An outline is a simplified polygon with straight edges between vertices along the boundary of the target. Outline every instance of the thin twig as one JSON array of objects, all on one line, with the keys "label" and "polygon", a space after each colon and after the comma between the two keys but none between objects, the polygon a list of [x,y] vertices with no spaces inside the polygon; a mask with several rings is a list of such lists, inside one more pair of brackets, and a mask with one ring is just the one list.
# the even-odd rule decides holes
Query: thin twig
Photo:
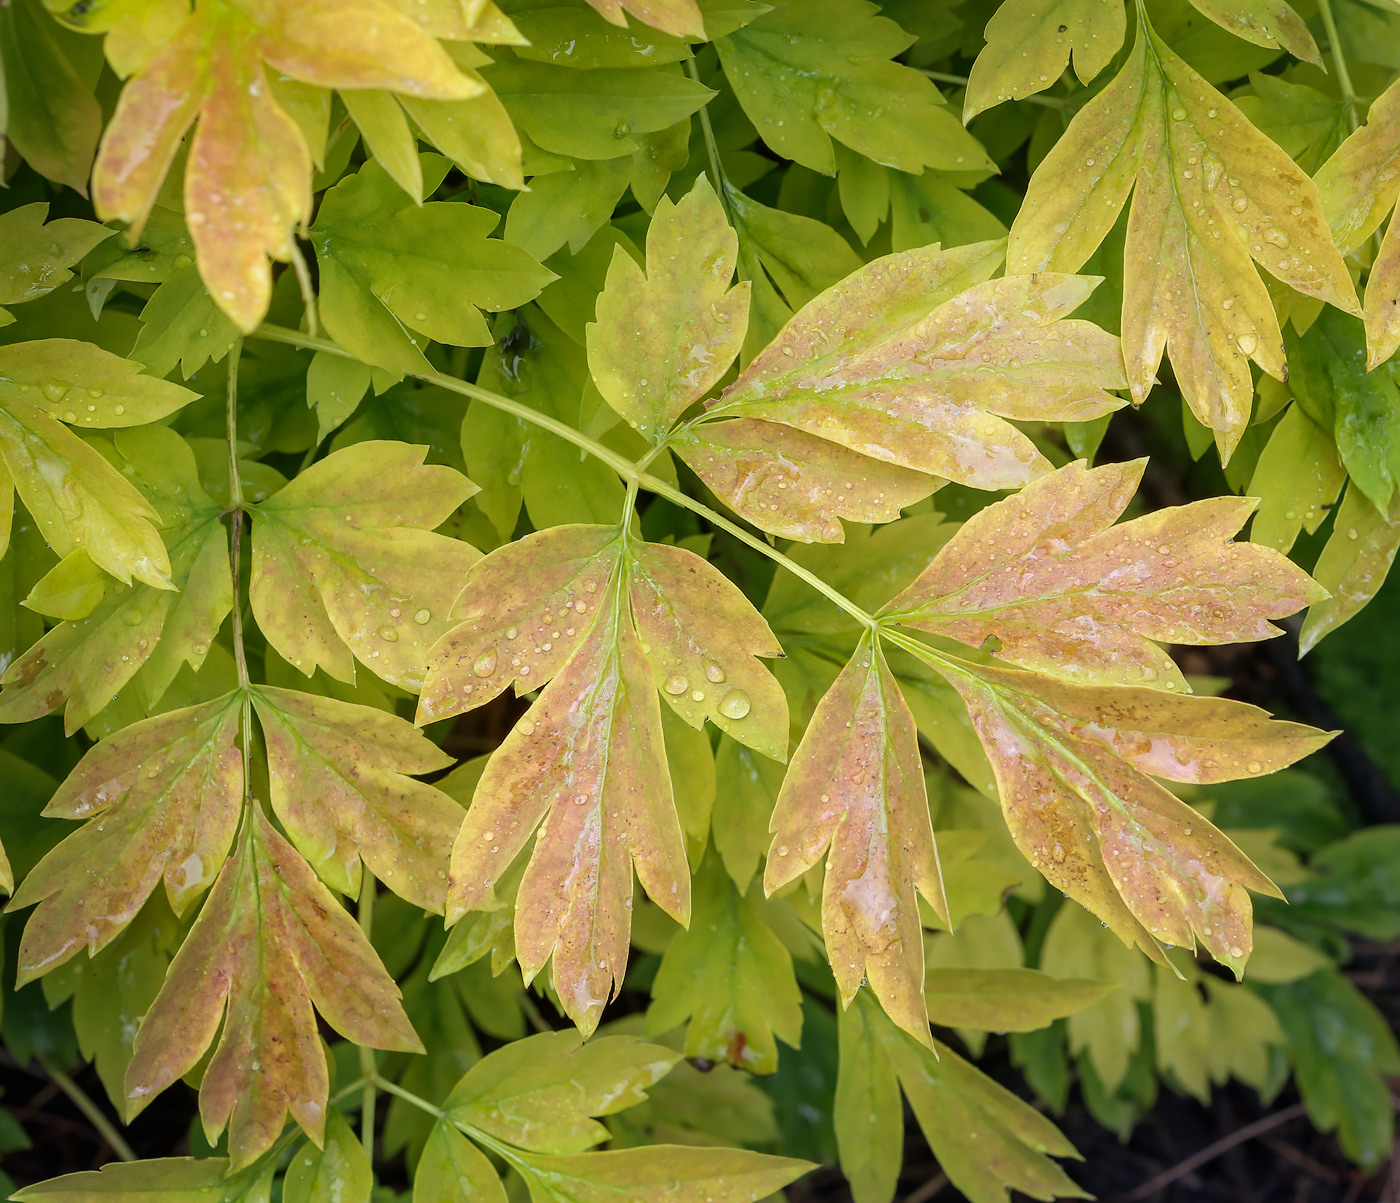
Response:
[{"label": "thin twig", "polygon": [[1305,1104],[1299,1103],[1265,1117],[1236,1131],[1150,1179],[1132,1191],[1115,1199],[1111,1203],[1141,1203],[1169,1185],[1234,1148],[1265,1133],[1305,1115]]},{"label": "thin twig", "polygon": [[56,1065],[46,1059],[41,1059],[41,1063],[53,1082],[74,1104],[120,1160],[128,1162],[137,1161],[137,1155],[113,1124],[92,1099],[75,1081]]},{"label": "thin twig", "polygon": [[949,1180],[945,1173],[939,1172],[929,1178],[905,1198],[904,1203],[927,1203],[949,1185]]}]

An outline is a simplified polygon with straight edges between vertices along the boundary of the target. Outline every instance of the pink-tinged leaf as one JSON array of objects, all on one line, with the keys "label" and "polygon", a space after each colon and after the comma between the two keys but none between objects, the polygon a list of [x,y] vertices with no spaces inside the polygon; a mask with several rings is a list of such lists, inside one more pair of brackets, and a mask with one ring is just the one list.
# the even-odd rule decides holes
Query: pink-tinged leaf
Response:
[{"label": "pink-tinged leaf", "polygon": [[399,992],[362,932],[289,843],[256,810],[249,815],[237,852],[225,865],[206,903],[170,968],[163,988],[140,1026],[126,1080],[128,1114],[134,1117],[161,1091],[191,1070],[218,1036],[200,1084],[200,1111],[211,1143],[228,1127],[231,1166],[245,1167],[267,1150],[282,1132],[288,1111],[316,1143],[322,1139],[328,1090],[327,1069],[315,1011],[340,1034],[358,1045],[400,1051],[424,1051],[402,1009]]},{"label": "pink-tinged leaf", "polygon": [[59,966],[84,947],[93,956],[124,930],[163,878],[170,905],[179,916],[215,879],[233,838],[242,799],[243,768],[236,742],[241,701],[234,693],[203,705],[174,711],[130,725],[88,751],[45,808],[45,816],[87,821],[48,853],[25,878],[9,909],[39,904],[26,926],[20,947],[17,981],[22,984]]},{"label": "pink-tinged leaf", "polygon": [[449,923],[483,902],[533,831],[537,838],[515,902],[516,956],[528,981],[553,957],[553,982],[566,1012],[586,1035],[595,1029],[604,1006],[621,983],[627,962],[633,889],[632,868],[653,900],[681,924],[689,917],[690,876],[666,762],[659,705],[650,670],[628,616],[621,582],[614,581],[600,596],[583,641],[489,761],[453,849],[448,900]]},{"label": "pink-tinged leaf", "polygon": [[345,447],[308,468],[277,493],[254,508],[251,602],[259,626],[278,653],[309,676],[318,666],[342,682],[354,680],[355,658],[386,680],[414,692],[421,687],[427,651],[448,628],[451,603],[480,554],[470,545],[433,532],[477,487],[450,467],[423,464],[427,448],[376,440]]},{"label": "pink-tinged leaf", "polygon": [[1124,266],[1122,349],[1134,402],[1142,403],[1153,386],[1164,351],[1169,355],[1177,382],[1195,416],[1215,431],[1218,448],[1227,460],[1249,421],[1254,392],[1249,360],[1281,380],[1286,370],[1276,313],[1254,263],[1303,294],[1355,313],[1359,310],[1347,268],[1328,235],[1317,188],[1297,164],[1158,37],[1141,15],[1137,39],[1120,74],[1082,108],[1036,172],[1008,239],[1008,269],[1013,272],[1077,271],[1100,246],[1132,192]]},{"label": "pink-tinged leaf", "polygon": [[577,1032],[545,1032],[509,1043],[477,1062],[455,1086],[443,1105],[451,1121],[471,1126],[522,1149],[546,1153],[579,1153],[612,1138],[608,1129],[592,1117],[616,1113],[646,1100],[646,1089],[667,1074],[681,1058],[671,1050],[627,1036],[599,1037],[584,1044]]},{"label": "pink-tinged leaf", "polygon": [[1262,640],[1280,633],[1268,620],[1292,614],[1326,595],[1312,579],[1276,550],[1232,539],[1255,508],[1252,499],[1223,497],[1167,508],[1113,527],[1137,490],[1146,460],[1090,468],[1081,460],[1034,481],[1016,495],[983,508],[963,525],[916,581],[884,607],[884,613],[903,624],[979,647],[990,638],[1000,659],[1083,684],[1132,684],[1190,692],[1184,677],[1159,642],[1200,645]]},{"label": "pink-tinged leaf", "polygon": [[758,417],[792,426],[872,458],[982,489],[1018,488],[1050,465],[1010,420],[1079,421],[1105,415],[1124,403],[1106,390],[1124,387],[1117,340],[1089,323],[1065,318],[1091,294],[1096,279],[1053,274],[986,280],[1001,260],[1000,244],[981,243],[944,251],[933,245],[875,260],[808,303],[752,362],[711,411],[717,415]]},{"label": "pink-tinged leaf", "polygon": [[866,635],[815,711],[783,783],[770,826],[774,834],[763,881],[768,894],[801,876],[826,855],[821,921],[829,958],[845,1006],[866,979],[892,1019],[922,1042],[930,1040],[923,996],[924,970],[923,941],[916,891],[944,917],[948,911],[933,834],[914,721],[875,637]]},{"label": "pink-tinged leaf", "polygon": [[1194,7],[1222,28],[1255,45],[1285,50],[1295,57],[1318,67],[1323,67],[1323,61],[1318,47],[1303,18],[1283,0],[1191,0]]},{"label": "pink-tinged leaf", "polygon": [[267,746],[272,805],[292,841],[326,883],[339,892],[356,898],[361,888],[361,861],[388,887],[420,908],[441,914],[446,890],[448,855],[461,822],[462,808],[442,791],[408,776],[448,768],[453,760],[407,722],[390,713],[337,700],[259,685],[252,695]]},{"label": "pink-tinged leaf", "polygon": [[569,525],[549,528],[504,545],[472,566],[450,615],[459,622],[434,646],[419,703],[419,722],[436,721],[485,704],[514,682],[518,695],[539,688],[553,677],[584,642],[600,599],[609,596],[621,549],[619,528],[607,526]]},{"label": "pink-tinged leaf", "polygon": [[646,25],[677,37],[691,36],[702,40],[706,38],[701,12],[695,0],[588,0],[589,4],[610,23],[617,26],[627,26],[626,13]]},{"label": "pink-tinged leaf", "polygon": [[771,534],[804,542],[841,543],[846,536],[839,520],[883,524],[899,518],[901,509],[931,494],[942,482],[925,474],[864,455],[792,427],[757,419],[742,418],[693,426],[668,444],[732,511]]},{"label": "pink-tinged leaf", "polygon": [[708,720],[734,739],[773,759],[786,761],[789,724],[787,702],[781,686],[757,657],[782,657],[782,648],[760,614],[733,583],[701,557],[683,548],[645,542],[629,547],[628,584],[633,620],[657,687],[675,712],[697,730]]},{"label": "pink-tinged leaf", "polygon": [[738,354],[747,328],[750,285],[742,283],[730,288],[738,252],[738,239],[708,181],[702,176],[690,193],[677,204],[662,196],[648,228],[645,274],[623,247],[615,246],[604,289],[597,297],[597,320],[587,327],[588,362],[593,379],[607,403],[649,442],[660,442],[685,410],[719,382]]},{"label": "pink-tinged leaf", "polygon": [[961,695],[995,773],[1007,822],[1019,848],[1052,884],[1093,912],[1122,938],[1161,958],[1155,942],[1194,947],[1197,939],[1220,961],[1241,974],[1252,944],[1250,889],[1279,897],[1276,887],[1215,827],[1151,778],[1204,784],[1257,776],[1283,768],[1324,745],[1331,736],[1298,724],[1274,721],[1256,707],[1223,699],[1182,697],[1145,689],[1069,685],[1016,669],[943,665],[943,673]]}]

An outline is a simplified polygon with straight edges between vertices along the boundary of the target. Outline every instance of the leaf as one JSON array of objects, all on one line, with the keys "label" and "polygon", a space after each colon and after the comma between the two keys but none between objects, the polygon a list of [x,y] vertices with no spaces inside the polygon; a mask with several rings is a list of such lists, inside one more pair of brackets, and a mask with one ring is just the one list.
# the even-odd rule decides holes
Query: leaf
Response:
[{"label": "leaf", "polygon": [[779,1066],[775,1036],[794,1048],[800,1044],[802,1025],[801,997],[787,949],[765,921],[754,899],[740,895],[716,856],[709,856],[694,878],[694,907],[690,928],[677,934],[667,947],[652,986],[652,1001],[646,1019],[648,1034],[659,1035],[687,1022],[683,1055],[718,1064],[723,1061],[756,1074],[773,1074]]},{"label": "leaf", "polygon": [[546,1032],[507,1044],[472,1067],[447,1098],[443,1109],[452,1122],[482,1131],[519,1148],[545,1153],[579,1153],[611,1138],[610,1132],[592,1117],[613,1114],[644,1100],[646,1088],[664,1076],[680,1058],[669,1050],[626,1036],[598,1037],[585,1045],[577,1032]]},{"label": "leaf", "polygon": [[1374,370],[1367,369],[1362,324],[1343,314],[1324,311],[1301,338],[1287,337],[1292,369],[1291,388],[1310,418],[1334,435],[1338,455],[1350,478],[1382,514],[1388,511],[1400,480],[1400,380],[1397,365],[1385,363]]},{"label": "leaf", "polygon": [[228,1176],[230,1162],[225,1158],[171,1157],[131,1162],[111,1161],[99,1170],[69,1174],[25,1187],[12,1197],[29,1202],[43,1199],[49,1203],[101,1203],[139,1199],[153,1203],[165,1197],[172,1203],[234,1203],[246,1199],[250,1203],[268,1198],[273,1167]]},{"label": "leaf", "polygon": [[1382,516],[1354,483],[1349,485],[1335,516],[1333,530],[1314,568],[1317,580],[1332,595],[1310,607],[1299,636],[1300,654],[1306,654],[1328,633],[1356,615],[1379,591],[1400,548],[1400,500],[1395,501],[1388,512]]},{"label": "leaf", "polygon": [[487,1203],[505,1203],[507,1197],[494,1167],[478,1149],[445,1120],[439,1120],[433,1127],[414,1171],[412,1203],[466,1203],[479,1199]]},{"label": "leaf", "polygon": [[88,343],[66,338],[49,338],[0,347],[0,396],[5,404],[14,399],[33,406],[51,417],[81,428],[138,426],[165,418],[196,398],[193,391],[142,372],[142,365]]},{"label": "leaf", "polygon": [[101,602],[106,590],[107,577],[92,562],[86,551],[80,548],[58,562],[33,588],[20,604],[47,616],[72,621],[86,617]]},{"label": "leaf", "polygon": [[484,346],[493,341],[481,312],[512,309],[533,298],[553,276],[521,248],[488,236],[500,218],[489,210],[462,203],[431,202],[417,205],[390,178],[382,164],[375,160],[328,191],[309,235],[320,267],[320,315],[330,336],[363,362],[400,373],[428,371],[422,351],[429,339],[460,346]]},{"label": "leaf", "polygon": [[42,175],[86,196],[89,172],[104,117],[90,86],[81,78],[61,42],[66,35],[55,26],[52,18],[36,0],[17,0],[0,13],[0,71],[7,95],[8,121],[4,124],[6,140]]},{"label": "leaf", "polygon": [[792,759],[769,827],[775,832],[764,875],[764,890],[770,894],[806,872],[827,854],[822,904],[822,930],[843,1005],[847,1007],[865,980],[896,1023],[925,1043],[929,1038],[923,1000],[923,946],[916,892],[946,918],[947,906],[930,819],[914,723],[876,637],[867,634],[816,710]]},{"label": "leaf", "polygon": [[651,443],[659,443],[684,411],[717,383],[738,354],[746,330],[749,288],[744,283],[730,288],[739,243],[710,184],[703,177],[678,205],[662,197],[648,227],[645,274],[621,245],[615,247],[606,283],[597,301],[597,321],[587,327],[588,365],[600,392],[616,412]]},{"label": "leaf", "polygon": [[672,1145],[654,1146],[559,1156],[534,1154],[521,1158],[520,1168],[535,1203],[613,1203],[623,1199],[657,1203],[748,1203],[766,1197],[815,1167],[808,1162],[732,1148],[709,1148]]},{"label": "leaf", "polygon": [[1078,113],[1035,173],[1010,235],[1007,259],[1009,272],[1076,271],[1107,236],[1130,192],[1122,326],[1123,352],[1134,402],[1146,399],[1165,347],[1182,393],[1197,418],[1214,431],[1222,457],[1228,459],[1247,425],[1254,391],[1248,360],[1284,380],[1285,364],[1275,311],[1250,259],[1303,295],[1357,312],[1355,296],[1343,262],[1325,231],[1325,218],[1317,189],[1287,155],[1256,130],[1236,107],[1177,56],[1141,17],[1137,39],[1122,72]]},{"label": "leaf", "polygon": [[[100,215],[130,223],[129,237],[138,236],[183,137],[197,119],[184,179],[185,208],[200,272],[217,304],[241,330],[250,331],[262,320],[272,294],[267,256],[287,262],[295,255],[291,229],[311,217],[311,155],[302,131],[272,95],[264,66],[322,88],[388,88],[426,98],[462,99],[481,90],[457,70],[444,50],[411,20],[380,0],[290,2],[277,0],[256,14],[224,6],[194,10],[124,88],[103,138],[93,174],[93,196]],[[376,33],[368,42],[360,34],[368,27]]]},{"label": "leaf", "polygon": [[444,793],[409,776],[446,768],[454,762],[403,719],[368,707],[260,685],[252,696],[267,747],[271,803],[292,842],[331,889],[357,898],[361,890],[361,860],[385,885],[416,906],[441,914],[446,889],[447,854],[461,821],[462,809]]},{"label": "leaf", "polygon": [[211,894],[171,966],[165,985],[142,1023],[126,1079],[127,1111],[133,1118],[162,1090],[193,1068],[218,1035],[200,1085],[200,1113],[211,1144],[227,1126],[233,1167],[250,1165],[280,1136],[288,1110],[314,1141],[322,1140],[328,1084],[326,1065],[312,1003],[331,1027],[358,1045],[404,1051],[423,1050],[399,1004],[399,993],[362,933],[291,846],[255,809],[248,818],[234,856],[225,864]]},{"label": "leaf", "polygon": [[1302,530],[1315,534],[1346,483],[1346,473],[1338,459],[1336,447],[1329,435],[1313,421],[1301,405],[1290,405],[1271,434],[1248,485],[1248,493],[1261,499],[1250,529],[1250,540],[1286,554]]},{"label": "leaf", "polygon": [[1030,969],[940,968],[929,969],[924,992],[931,1022],[940,1026],[972,1028],[989,1031],[1034,1031],[1097,1001],[1115,989],[1117,983],[1079,979],[1061,979]]},{"label": "leaf", "polygon": [[897,622],[979,648],[990,641],[999,659],[1082,684],[1134,684],[1189,693],[1189,686],[1170,656],[1156,643],[1211,644],[1264,640],[1280,633],[1267,619],[1284,617],[1321,598],[1322,590],[1279,552],[1231,539],[1255,507],[1251,499],[1217,498],[1169,508],[1112,527],[1136,493],[1147,460],[1091,468],[1081,460],[1035,480],[1014,496],[988,505],[963,524],[914,583],[889,603],[884,612]]},{"label": "leaf", "polygon": [[[1326,220],[1340,250],[1347,255],[1358,249],[1378,228],[1400,198],[1400,172],[1396,171],[1400,154],[1400,138],[1396,137],[1397,116],[1400,112],[1400,83],[1392,83],[1372,104],[1366,119],[1321,167],[1316,178]],[[1367,368],[1371,370],[1390,358],[1400,344],[1400,315],[1396,314],[1396,298],[1400,291],[1400,239],[1388,229],[1373,263],[1365,295]]]},{"label": "leaf", "polygon": [[[0,218],[0,305],[14,305],[45,295],[73,278],[71,268],[94,248],[112,236],[112,231],[94,222],[73,218],[61,218],[46,222],[49,206],[45,201],[15,207]],[[13,318],[0,309],[0,326]],[[13,12],[23,11],[25,5],[12,7]]]},{"label": "leaf", "polygon": [[277,652],[308,676],[319,667],[340,681],[353,682],[355,658],[389,682],[414,690],[420,687],[427,651],[449,625],[447,613],[468,569],[480,556],[474,547],[433,532],[476,488],[452,468],[423,463],[427,448],[371,440],[338,450],[300,473],[290,484],[254,507],[251,605],[259,626]]},{"label": "leaf", "polygon": [[745,112],[769,147],[780,155],[826,175],[835,174],[833,139],[880,163],[916,173],[929,165],[944,170],[996,170],[990,159],[947,108],[933,83],[909,67],[890,61],[914,40],[894,23],[856,0],[816,0],[801,10],[779,5],[714,43],[727,78]]},{"label": "leaf", "polygon": [[[898,1150],[902,1116],[897,1103],[896,1077],[929,1144],[951,1183],[974,1203],[1006,1203],[1011,1188],[1038,1198],[1087,1197],[1049,1157],[1076,1157],[1075,1150],[1050,1121],[937,1041],[927,1047],[894,1027],[864,991],[840,1016],[841,1070],[837,1086],[837,1129],[844,1169],[848,1156],[860,1165],[868,1145],[890,1142]],[[858,1203],[887,1203],[895,1178],[889,1172],[866,1174],[856,1196]],[[874,1047],[881,1051],[869,1077],[857,1070],[863,1058],[845,1055],[848,1043],[854,1049]],[[861,1110],[863,1098],[852,1097],[859,1088],[896,1102],[885,1111]]]},{"label": "leaf", "polygon": [[1241,974],[1251,946],[1251,889],[1276,896],[1277,888],[1221,833],[1195,811],[1150,778],[1205,784],[1275,771],[1324,745],[1331,736],[1297,724],[1273,721],[1255,707],[1223,699],[1174,696],[1154,690],[1062,684],[1031,673],[986,665],[943,673],[963,699],[995,773],[1008,825],[1019,848],[1050,883],[1092,912],[1128,944],[1138,943],[1153,958],[1160,957],[1155,941],[1194,948],[1197,937],[1215,958]]},{"label": "leaf", "polygon": [[322,1148],[304,1145],[287,1167],[283,1188],[283,1199],[288,1203],[368,1203],[374,1182],[374,1173],[364,1146],[340,1113],[332,1110],[327,1120]]},{"label": "leaf", "polygon": [[973,66],[964,103],[963,121],[1007,100],[1021,100],[1042,91],[1063,76],[1073,56],[1074,72],[1082,84],[1088,84],[1109,65],[1124,40],[1126,29],[1125,6],[1118,0],[1008,0],[993,13],[983,33],[986,43]]},{"label": "leaf", "polygon": [[[46,816],[88,821],[45,856],[23,881],[9,909],[39,904],[27,924],[20,946],[18,980],[21,985],[59,966],[84,947],[92,957],[125,930],[162,879],[171,908],[180,916],[214,880],[228,851],[241,808],[244,771],[237,741],[241,699],[230,693],[204,705],[174,711],[131,725],[89,750],[44,808]],[[107,868],[99,877],[87,871],[97,863]]]},{"label": "leaf", "polygon": [[1285,50],[1295,57],[1319,67],[1323,65],[1320,52],[1302,17],[1286,3],[1276,0],[1191,0],[1194,7],[1222,28],[1255,45]]},{"label": "leaf", "polygon": [[690,34],[701,40],[705,38],[701,11],[694,0],[588,0],[589,4],[610,23],[617,26],[626,26],[625,12],[645,24],[677,37]]},{"label": "leaf", "polygon": [[138,481],[166,530],[172,582],[180,592],[139,583],[107,589],[102,600],[82,619],[59,624],[10,665],[2,678],[7,688],[0,696],[0,721],[16,722],[36,718],[65,704],[65,730],[70,734],[103,710],[118,691],[140,673],[147,707],[154,707],[185,662],[197,669],[202,664],[233,601],[223,511],[201,488],[191,448],[172,431],[159,426],[119,431],[114,440],[117,456],[125,462],[121,475],[112,475],[125,488]]},{"label": "leaf", "polygon": [[131,354],[155,376],[168,375],[178,365],[184,378],[188,379],[208,362],[221,362],[233,345],[240,331],[216,304],[196,269],[189,266],[173,271],[168,280],[160,285],[142,310],[142,326]]},{"label": "leaf", "polygon": [[736,740],[721,736],[715,757],[716,782],[711,825],[712,837],[726,869],[741,894],[745,894],[769,843],[768,823],[784,777],[782,765],[747,748]]},{"label": "leaf", "polygon": [[1111,411],[1122,403],[1105,390],[1121,386],[1115,340],[1087,323],[1061,320],[1092,291],[1093,280],[1054,275],[986,281],[1001,257],[997,246],[983,243],[950,251],[924,247],[876,260],[810,302],[751,363],[709,412],[715,416],[757,417],[791,426],[869,457],[984,489],[1017,487],[1049,467],[1025,435],[1003,420],[1085,420]]}]

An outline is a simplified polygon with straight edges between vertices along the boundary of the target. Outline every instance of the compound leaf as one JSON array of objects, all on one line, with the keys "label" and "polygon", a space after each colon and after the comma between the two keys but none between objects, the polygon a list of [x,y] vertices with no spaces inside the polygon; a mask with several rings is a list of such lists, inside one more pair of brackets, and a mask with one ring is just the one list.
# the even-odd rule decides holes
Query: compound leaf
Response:
[{"label": "compound leaf", "polygon": [[27,923],[20,946],[18,980],[22,983],[56,968],[84,947],[93,956],[124,930],[162,879],[172,908],[179,916],[214,881],[232,841],[242,800],[243,764],[236,744],[241,699],[232,693],[207,704],[171,712],[133,724],[90,749],[44,808],[45,816],[88,821],[45,856],[26,877],[9,908],[39,905]]},{"label": "compound leaf", "polygon": [[717,856],[709,855],[694,877],[694,906],[690,928],[677,934],[667,947],[654,980],[646,1022],[648,1034],[662,1034],[689,1020],[684,1037],[684,1056],[716,1063],[726,1062],[755,1074],[772,1074],[779,1068],[775,1036],[796,1049],[802,1032],[802,998],[786,948],[765,921],[755,898],[739,893]]},{"label": "compound leaf", "polygon": [[1112,228],[1131,191],[1122,315],[1123,352],[1133,399],[1140,404],[1151,388],[1165,348],[1191,412],[1213,430],[1223,458],[1229,457],[1248,423],[1254,390],[1248,361],[1281,380],[1286,371],[1279,326],[1271,300],[1253,264],[1305,295],[1356,313],[1359,309],[1346,267],[1329,237],[1317,188],[1283,151],[1261,134],[1231,102],[1176,55],[1141,16],[1136,40],[1123,71],[1079,112],[1036,172],[1009,236],[1008,269],[1013,272],[1075,271],[1088,260]]},{"label": "compound leaf", "polygon": [[547,1032],[512,1042],[479,1061],[454,1088],[443,1106],[449,1120],[479,1130],[524,1149],[545,1153],[579,1153],[611,1138],[608,1130],[593,1117],[612,1114],[645,1100],[645,1089],[667,1074],[680,1057],[670,1050],[627,1036],[600,1037],[584,1044],[578,1032]]},{"label": "compound leaf", "polygon": [[615,246],[604,289],[597,299],[597,321],[587,327],[588,362],[594,382],[611,407],[650,442],[660,442],[680,415],[719,381],[737,355],[746,333],[749,287],[745,282],[730,289],[739,243],[710,184],[703,177],[678,204],[662,197],[648,227],[645,273],[622,246]]},{"label": "compound leaf", "polygon": [[357,898],[361,888],[361,861],[392,890],[423,909],[441,914],[446,890],[447,853],[461,821],[462,808],[444,793],[409,776],[447,768],[454,762],[410,724],[390,713],[337,700],[259,685],[252,694],[266,743],[273,808],[295,846],[331,888]]},{"label": "compound leaf", "polygon": [[885,613],[901,623],[978,647],[990,640],[1000,659],[1083,684],[1139,684],[1189,693],[1189,687],[1171,657],[1155,641],[1177,644],[1215,644],[1269,639],[1280,631],[1267,620],[1292,614],[1324,596],[1317,584],[1278,551],[1231,539],[1253,510],[1251,499],[1222,497],[1164,509],[1113,527],[1136,492],[1146,460],[1090,468],[1080,460],[1034,481],[1014,496],[984,507],[963,524],[914,583],[886,605]]},{"label": "compound leaf", "polygon": [[961,695],[996,776],[1006,820],[1018,847],[1051,883],[1094,913],[1128,944],[1137,943],[1150,955],[1161,957],[1155,941],[1194,948],[1197,938],[1220,961],[1241,975],[1252,944],[1250,889],[1278,897],[1278,889],[1219,830],[1151,778],[1207,784],[1276,771],[1324,745],[1331,736],[1297,724],[1273,721],[1255,707],[1224,699],[1175,696],[1155,690],[1066,684],[1031,673],[987,665],[950,671],[945,661],[944,674]]},{"label": "compound leaf", "polygon": [[924,961],[917,892],[945,918],[947,911],[913,719],[875,636],[865,635],[848,663],[816,708],[784,781],[770,825],[774,833],[763,884],[769,894],[807,872],[826,854],[827,863],[822,902],[822,927],[833,972],[846,1007],[865,979],[898,1025],[926,1042],[929,1038],[923,999]]},{"label": "compound leaf", "polygon": [[470,545],[433,532],[477,488],[453,468],[423,463],[428,448],[387,441],[370,441],[343,448],[314,464],[254,509],[251,602],[258,625],[280,655],[309,676],[318,667],[340,681],[353,681],[356,659],[393,684],[416,691],[421,685],[427,651],[449,626],[448,612],[466,574],[480,554]]},{"label": "compound leaf", "polygon": [[1063,319],[1089,296],[1095,280],[1052,274],[987,280],[1002,258],[998,244],[981,243],[946,251],[933,246],[894,254],[870,263],[805,305],[709,411],[715,415],[756,417],[788,425],[872,458],[986,490],[1021,486],[1050,466],[1028,438],[1006,420],[1086,421],[1122,406],[1107,390],[1123,386],[1116,339],[1088,323]]},{"label": "compound leaf", "polygon": [[211,1143],[227,1126],[233,1167],[245,1167],[266,1151],[282,1132],[287,1111],[318,1144],[325,1128],[328,1071],[312,1005],[332,1028],[358,1045],[402,1051],[423,1051],[400,1005],[399,990],[383,968],[367,939],[295,850],[256,809],[248,817],[235,855],[226,862],[204,907],[171,966],[164,986],[142,1023],[126,1078],[127,1112],[134,1117],[157,1094],[193,1068],[218,1036],[200,1084],[200,1112]]}]

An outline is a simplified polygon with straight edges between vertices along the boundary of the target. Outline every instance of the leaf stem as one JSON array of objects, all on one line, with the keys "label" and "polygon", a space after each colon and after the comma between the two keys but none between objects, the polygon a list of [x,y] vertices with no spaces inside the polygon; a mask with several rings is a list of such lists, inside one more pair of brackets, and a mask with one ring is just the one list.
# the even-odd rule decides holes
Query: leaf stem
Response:
[{"label": "leaf stem", "polygon": [[[359,1062],[362,1076],[360,1135],[367,1158],[373,1163],[377,1096],[377,1083],[379,1079],[375,1050],[362,1045],[359,1049]],[[377,883],[375,877],[362,867],[362,883],[358,906],[358,922],[367,942],[372,936],[374,903]]]},{"label": "leaf stem", "polygon": [[238,336],[228,354],[226,405],[226,435],[229,461],[230,525],[230,544],[229,555],[233,601],[231,611],[231,626],[238,685],[242,694],[241,745],[243,780],[243,799],[246,804],[251,795],[251,743],[252,715],[250,681],[245,648],[241,591],[241,558],[245,516],[245,505],[239,464],[237,430],[238,376],[244,338]]},{"label": "leaf stem", "polygon": [[[918,69],[920,73],[930,80],[955,86],[966,87],[970,82],[969,77],[924,69]],[[1068,110],[1074,107],[1067,99],[1036,94],[1020,98],[1025,102],[1058,109]]]},{"label": "leaf stem", "polygon": [[373,1078],[373,1084],[385,1091],[400,1098],[421,1110],[440,1119],[445,1118],[446,1113],[440,1108],[429,1102],[421,1097],[376,1073]]},{"label": "leaf stem", "polygon": [[1357,98],[1342,48],[1330,0],[1319,0],[1319,9],[1328,41],[1329,49],[1337,75],[1337,82],[1347,109],[1348,122],[1353,132],[1358,128],[1358,120],[1356,110]]},{"label": "leaf stem", "polygon": [[[732,225],[732,217],[727,191],[727,181],[722,167],[717,143],[707,109],[708,102],[697,111],[713,177],[713,187]],[[699,85],[701,82],[694,57],[685,61],[685,69],[689,77]]]},{"label": "leaf stem", "polygon": [[67,1074],[48,1058],[40,1058],[41,1064],[53,1082],[71,1100],[120,1160],[131,1163],[139,1159],[137,1155],[121,1134],[88,1094]]}]

